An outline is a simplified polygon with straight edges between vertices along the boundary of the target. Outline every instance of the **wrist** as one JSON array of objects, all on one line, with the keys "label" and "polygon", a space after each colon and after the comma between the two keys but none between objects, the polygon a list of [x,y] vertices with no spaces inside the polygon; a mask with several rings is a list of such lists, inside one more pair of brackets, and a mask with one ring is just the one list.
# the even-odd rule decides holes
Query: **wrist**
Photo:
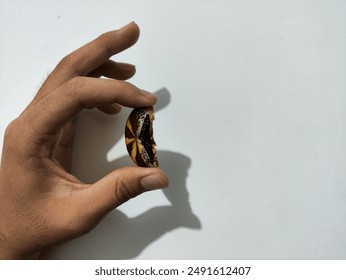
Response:
[{"label": "wrist", "polygon": [[0,260],[15,260],[34,259],[38,259],[39,254],[23,254],[19,253],[12,249],[7,247],[4,247],[0,246]]},{"label": "wrist", "polygon": [[1,247],[0,249],[0,260],[9,260],[22,259],[18,256],[17,256],[9,251],[5,250],[4,251]]},{"label": "wrist", "polygon": [[12,249],[11,251],[10,245],[8,241],[4,232],[0,229],[0,259],[3,260],[19,259],[19,256],[16,256],[16,255]]},{"label": "wrist", "polygon": [[5,244],[2,239],[0,242],[0,260],[9,260],[18,259],[20,258],[16,257],[12,250],[10,250],[6,244]]}]

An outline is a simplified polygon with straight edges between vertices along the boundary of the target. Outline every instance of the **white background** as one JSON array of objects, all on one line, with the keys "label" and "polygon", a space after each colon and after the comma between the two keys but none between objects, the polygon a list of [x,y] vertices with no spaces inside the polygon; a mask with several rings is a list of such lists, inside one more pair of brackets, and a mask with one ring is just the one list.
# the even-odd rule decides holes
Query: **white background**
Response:
[{"label": "white background", "polygon": [[[0,127],[1,139],[6,126],[25,108],[49,73],[63,56],[106,31],[118,28],[133,20],[141,27],[141,38],[135,46],[114,59],[137,64],[137,73],[131,82],[158,95],[159,99],[154,127],[160,163],[170,176],[171,184],[169,190],[146,193],[113,211],[88,235],[59,247],[47,254],[47,258],[74,259],[346,259],[346,253],[346,53],[346,0],[299,0],[167,1],[113,1],[109,0],[93,1],[10,1],[0,0]],[[118,166],[131,164],[124,145],[123,132],[128,110],[124,110],[118,117],[105,116],[95,111],[84,112],[79,119],[75,144],[74,173],[87,182],[93,182]]]}]

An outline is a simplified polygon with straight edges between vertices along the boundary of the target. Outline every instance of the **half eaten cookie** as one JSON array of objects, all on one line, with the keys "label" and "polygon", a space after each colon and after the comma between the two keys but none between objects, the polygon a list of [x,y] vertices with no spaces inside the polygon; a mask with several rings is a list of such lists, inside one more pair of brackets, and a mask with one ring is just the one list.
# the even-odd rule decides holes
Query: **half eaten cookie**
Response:
[{"label": "half eaten cookie", "polygon": [[138,166],[145,167],[158,167],[159,165],[157,157],[157,153],[156,144],[153,137],[153,122],[155,118],[153,108],[151,105],[150,107],[135,108],[130,114],[127,121],[125,129],[125,139],[127,150],[129,154],[132,159]]}]

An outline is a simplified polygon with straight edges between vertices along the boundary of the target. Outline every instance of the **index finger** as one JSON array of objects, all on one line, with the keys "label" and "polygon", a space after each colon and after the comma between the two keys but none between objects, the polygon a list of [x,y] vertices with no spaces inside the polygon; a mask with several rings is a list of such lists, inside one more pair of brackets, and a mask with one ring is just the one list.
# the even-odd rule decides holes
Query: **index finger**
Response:
[{"label": "index finger", "polygon": [[131,23],[121,28],[121,29],[108,32],[101,35],[97,38],[69,54],[62,59],[50,75],[44,84],[44,85],[36,97],[41,98],[51,91],[56,89],[69,80],[77,76],[85,76],[107,61],[112,56],[130,47],[136,43],[139,37],[140,31],[138,25],[134,22]]},{"label": "index finger", "polygon": [[116,103],[128,107],[140,107],[151,106],[156,103],[156,96],[140,89],[133,85],[127,82],[109,79],[104,79],[85,77],[76,77],[47,96],[42,99],[22,114],[21,118],[25,120],[27,124],[23,129],[23,133],[28,133],[30,139],[34,139],[46,142],[50,142],[55,136],[57,132],[78,115],[83,108],[108,105]]}]

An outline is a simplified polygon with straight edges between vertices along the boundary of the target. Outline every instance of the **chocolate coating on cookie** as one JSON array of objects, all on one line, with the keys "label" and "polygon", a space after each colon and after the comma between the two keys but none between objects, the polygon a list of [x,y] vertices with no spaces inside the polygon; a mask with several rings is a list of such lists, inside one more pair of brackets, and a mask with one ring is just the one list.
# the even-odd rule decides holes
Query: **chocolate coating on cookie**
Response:
[{"label": "chocolate coating on cookie", "polygon": [[157,156],[156,144],[153,137],[153,124],[154,116],[153,107],[151,106],[149,107],[135,108],[128,117],[125,129],[125,140],[127,149],[129,154],[132,159],[138,166],[145,167],[159,167]]}]

